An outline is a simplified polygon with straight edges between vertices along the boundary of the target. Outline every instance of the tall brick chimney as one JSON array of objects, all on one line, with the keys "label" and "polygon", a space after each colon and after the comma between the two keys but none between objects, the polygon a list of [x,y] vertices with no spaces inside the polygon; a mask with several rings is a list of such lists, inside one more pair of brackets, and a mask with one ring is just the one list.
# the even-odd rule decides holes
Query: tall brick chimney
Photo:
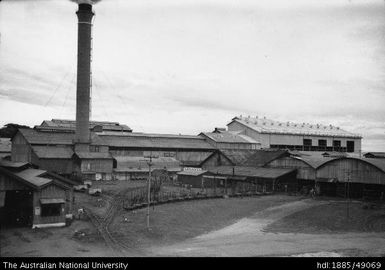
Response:
[{"label": "tall brick chimney", "polygon": [[88,0],[78,0],[78,10],[76,13],[78,17],[78,52],[77,75],[76,113],[76,124],[75,143],[86,144],[90,142],[90,131],[89,127],[90,109],[91,71],[91,44],[92,18],[94,14],[92,8],[92,1]]}]

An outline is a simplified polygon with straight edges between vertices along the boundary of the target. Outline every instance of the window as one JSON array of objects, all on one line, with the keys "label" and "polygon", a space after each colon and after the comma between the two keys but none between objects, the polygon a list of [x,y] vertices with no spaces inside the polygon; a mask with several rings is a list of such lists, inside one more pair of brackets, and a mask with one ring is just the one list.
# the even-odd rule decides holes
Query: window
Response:
[{"label": "window", "polygon": [[91,145],[90,146],[90,152],[100,152],[100,147],[99,146]]},{"label": "window", "polygon": [[354,152],[355,144],[354,146],[354,141],[347,141],[347,152]]},{"label": "window", "polygon": [[61,204],[56,203],[54,204],[42,204],[41,207],[41,216],[60,216],[61,210]]},{"label": "window", "polygon": [[333,140],[333,151],[341,151],[341,141],[339,140]]},{"label": "window", "polygon": [[325,140],[320,139],[319,141],[318,139],[318,146],[323,147],[327,147],[327,141]]},{"label": "window", "polygon": [[303,150],[305,151],[309,151],[313,150],[311,148],[312,144],[312,140],[310,139],[303,139],[303,147],[304,145]]},{"label": "window", "polygon": [[303,145],[306,146],[311,146],[312,144],[312,140],[310,139],[304,139],[303,141]]}]

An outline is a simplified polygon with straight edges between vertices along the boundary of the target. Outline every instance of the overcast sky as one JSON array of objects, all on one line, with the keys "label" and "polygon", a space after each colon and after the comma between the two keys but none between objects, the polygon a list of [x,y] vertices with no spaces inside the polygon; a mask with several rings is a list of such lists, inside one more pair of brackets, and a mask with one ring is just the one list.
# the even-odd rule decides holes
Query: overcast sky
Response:
[{"label": "overcast sky", "polygon": [[[284,121],[320,123],[337,125],[346,130],[363,134],[363,151],[385,151],[385,0],[129,0],[103,0],[94,6],[93,61],[92,120],[119,121],[140,132],[196,134],[224,126],[236,115],[257,115]],[[52,118],[75,119],[77,31],[76,4],[67,0],[3,0],[0,4],[0,125],[11,122],[33,126]]]}]

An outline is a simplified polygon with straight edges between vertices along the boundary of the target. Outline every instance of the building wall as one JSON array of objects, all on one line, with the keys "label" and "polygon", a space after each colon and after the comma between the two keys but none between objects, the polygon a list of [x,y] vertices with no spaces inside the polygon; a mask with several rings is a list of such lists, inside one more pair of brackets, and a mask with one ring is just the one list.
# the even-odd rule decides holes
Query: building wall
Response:
[{"label": "building wall", "polygon": [[202,163],[201,167],[204,169],[212,167],[221,166],[232,166],[233,164],[223,155],[219,153],[216,153],[212,155]]},{"label": "building wall", "polygon": [[275,134],[271,133],[260,133],[248,127],[237,122],[233,122],[228,125],[229,131],[242,131],[242,133],[260,142],[262,148],[269,148],[273,145],[278,145],[299,146],[303,145],[303,139],[312,139],[312,146],[318,146],[318,140],[322,139],[327,141],[327,147],[333,147],[333,140],[337,140],[341,141],[341,147],[347,147],[347,141],[354,141],[354,153],[361,153],[361,139],[357,138],[351,138],[328,136],[306,135]]},{"label": "building wall", "polygon": [[382,184],[383,186],[385,183],[385,173],[379,169],[372,165],[364,161],[357,159],[351,159],[339,159],[329,162],[322,166],[317,169],[316,176],[319,179],[338,179],[339,182],[347,182],[349,177],[350,183]]},{"label": "building wall", "polygon": [[31,162],[31,148],[30,146],[20,132],[19,132],[13,137],[12,141],[11,158],[12,161],[19,162]]},{"label": "building wall", "polygon": [[[34,193],[33,202],[33,225],[40,224],[63,223],[65,223],[65,215],[72,211],[72,198],[71,193],[67,193],[66,190],[54,184],[51,184],[41,190]],[[41,210],[42,206],[40,202],[41,198],[48,199],[63,199],[67,202],[61,205],[60,215],[56,216],[41,216]]]}]

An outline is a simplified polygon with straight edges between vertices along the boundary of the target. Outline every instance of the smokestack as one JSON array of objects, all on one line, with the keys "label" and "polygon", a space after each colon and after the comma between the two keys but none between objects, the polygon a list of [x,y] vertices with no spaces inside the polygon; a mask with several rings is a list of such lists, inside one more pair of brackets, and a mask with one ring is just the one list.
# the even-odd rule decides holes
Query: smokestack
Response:
[{"label": "smokestack", "polygon": [[91,74],[91,44],[92,18],[94,14],[92,10],[92,1],[86,0],[78,0],[79,8],[76,13],[78,17],[78,52],[77,75],[77,87],[76,110],[76,125],[75,142],[80,143],[86,143],[90,142],[90,132],[89,128],[90,106]]}]

